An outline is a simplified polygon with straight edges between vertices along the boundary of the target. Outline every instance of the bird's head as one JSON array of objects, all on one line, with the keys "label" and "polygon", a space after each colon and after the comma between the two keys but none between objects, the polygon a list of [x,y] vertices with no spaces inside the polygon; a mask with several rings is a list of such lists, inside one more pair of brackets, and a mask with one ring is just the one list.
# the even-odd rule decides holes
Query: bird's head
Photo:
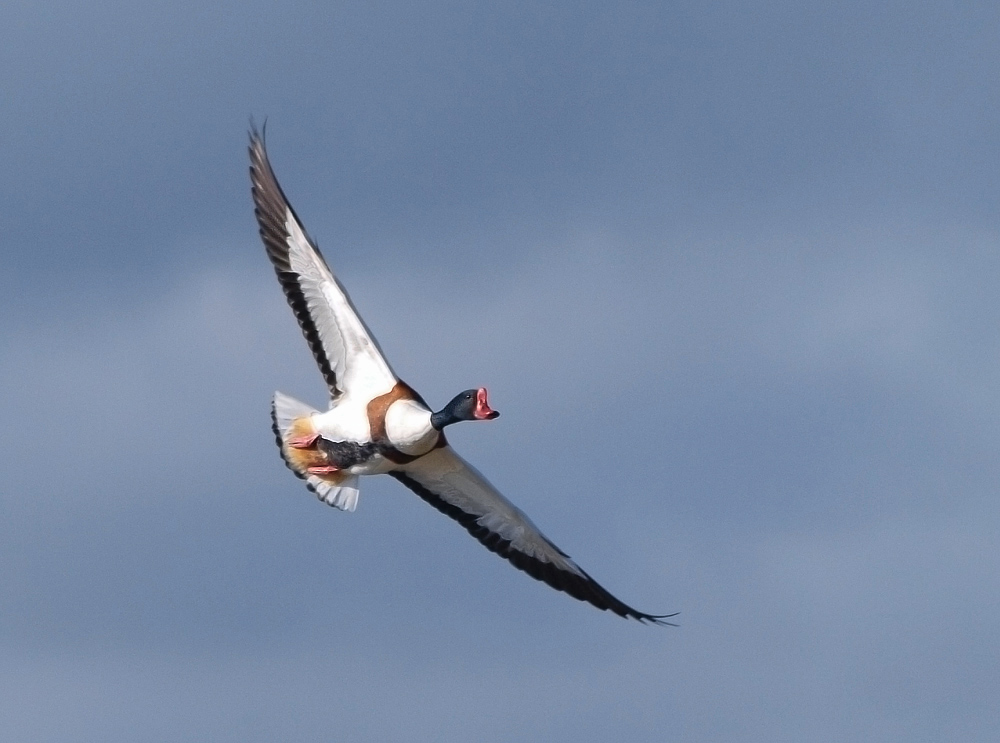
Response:
[{"label": "bird's head", "polygon": [[484,387],[464,391],[451,400],[441,411],[431,414],[431,424],[435,429],[441,430],[446,426],[460,421],[471,420],[491,420],[499,417],[499,412],[490,408],[487,399],[487,391]]}]

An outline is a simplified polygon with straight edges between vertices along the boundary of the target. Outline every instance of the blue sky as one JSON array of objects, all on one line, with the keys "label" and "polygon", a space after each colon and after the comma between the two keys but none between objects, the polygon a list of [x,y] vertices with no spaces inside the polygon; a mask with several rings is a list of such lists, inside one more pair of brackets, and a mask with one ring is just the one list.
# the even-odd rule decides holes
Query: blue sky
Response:
[{"label": "blue sky", "polygon": [[[1000,10],[992,3],[618,3],[144,3],[9,3],[0,25],[3,259],[0,287],[0,511],[0,728],[11,741],[219,740],[652,741],[995,741],[1000,731],[998,431],[1000,183]],[[592,609],[521,575],[387,477],[365,480],[358,512],[344,515],[320,504],[282,466],[269,429],[268,400],[276,388],[320,406],[324,387],[265,258],[252,215],[245,148],[250,115],[268,122],[268,145],[277,176],[401,376],[437,406],[464,388],[487,385],[500,420],[456,430],[451,442],[605,587],[643,612],[680,611],[680,629],[644,627]]]}]

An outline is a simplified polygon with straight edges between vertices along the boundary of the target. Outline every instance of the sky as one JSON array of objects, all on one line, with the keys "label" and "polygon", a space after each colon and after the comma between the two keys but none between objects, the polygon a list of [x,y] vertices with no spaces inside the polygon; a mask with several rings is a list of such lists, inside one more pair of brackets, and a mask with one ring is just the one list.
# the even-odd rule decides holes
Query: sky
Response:
[{"label": "sky", "polygon": [[[608,741],[995,741],[1000,735],[1000,428],[1000,176],[1000,7],[994,3],[554,2],[26,2],[13,0],[0,13],[3,265],[0,298],[0,733],[17,741]],[[498,421],[450,429],[449,440],[608,590],[645,613],[679,612],[679,628],[642,626],[573,600],[517,572],[390,478],[366,478],[355,514],[321,505],[283,466],[270,433],[269,398],[276,388],[322,407],[325,388],[266,260],[251,211],[246,148],[250,118],[266,123],[271,162],[286,192],[400,375],[436,407],[468,387],[487,386]]]}]

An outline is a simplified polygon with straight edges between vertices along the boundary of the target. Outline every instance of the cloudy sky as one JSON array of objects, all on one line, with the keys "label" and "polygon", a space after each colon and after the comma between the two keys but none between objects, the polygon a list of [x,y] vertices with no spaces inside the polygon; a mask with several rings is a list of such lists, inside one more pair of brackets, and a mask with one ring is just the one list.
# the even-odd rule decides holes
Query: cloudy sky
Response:
[{"label": "cloudy sky", "polygon": [[[145,3],[12,1],[0,13],[3,268],[0,292],[0,732],[14,741],[334,740],[443,741],[995,741],[1000,735],[1000,429],[1000,7],[994,3],[588,2]],[[322,406],[325,389],[264,256],[252,215],[245,146],[250,115],[267,122],[269,151],[279,178],[400,374],[437,406],[467,387],[487,385],[500,420],[455,430],[451,441],[601,583],[640,611],[681,612],[679,629],[642,626],[593,609],[526,578],[387,477],[365,480],[358,512],[344,515],[317,502],[281,464],[269,428],[268,401],[275,388]]]}]

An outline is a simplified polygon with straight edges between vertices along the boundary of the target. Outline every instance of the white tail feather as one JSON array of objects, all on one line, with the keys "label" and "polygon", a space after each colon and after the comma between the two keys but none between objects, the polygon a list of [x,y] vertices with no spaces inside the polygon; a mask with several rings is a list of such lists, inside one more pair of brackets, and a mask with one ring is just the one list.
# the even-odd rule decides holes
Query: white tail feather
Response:
[{"label": "white tail feather", "polygon": [[308,476],[307,481],[310,487],[323,502],[341,510],[352,512],[356,509],[359,496],[359,479],[358,475],[352,475],[338,485],[332,485],[315,476]]},{"label": "white tail feather", "polygon": [[282,439],[286,438],[293,421],[320,412],[310,406],[280,392],[275,392],[272,408],[274,422]]},{"label": "white tail feather", "polygon": [[336,484],[316,475],[308,474],[300,460],[296,462],[295,450],[286,448],[286,442],[295,422],[320,412],[310,406],[280,392],[275,392],[272,405],[272,416],[279,447],[287,466],[299,477],[305,479],[308,487],[324,502],[336,508],[350,512],[356,509],[359,496],[359,476],[350,474]]}]

